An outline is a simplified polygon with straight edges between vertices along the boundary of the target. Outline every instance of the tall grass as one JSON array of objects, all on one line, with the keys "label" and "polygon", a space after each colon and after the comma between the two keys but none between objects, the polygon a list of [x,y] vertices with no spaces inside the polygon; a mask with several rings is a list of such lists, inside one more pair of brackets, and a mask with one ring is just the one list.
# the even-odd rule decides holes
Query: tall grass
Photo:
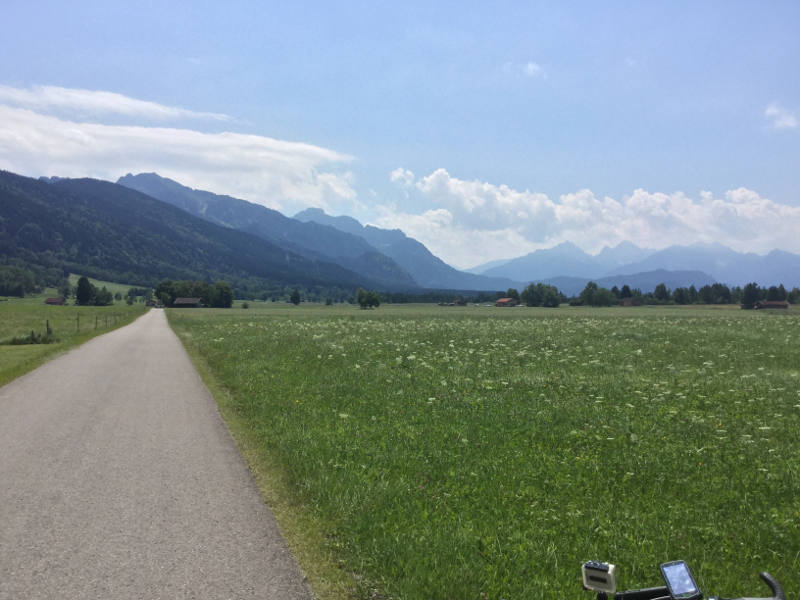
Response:
[{"label": "tall grass", "polygon": [[282,462],[298,496],[331,527],[326,536],[348,568],[393,598],[581,598],[579,563],[592,557],[619,564],[624,587],[658,585],[657,564],[679,557],[690,562],[703,589],[728,596],[764,595],[756,572],[766,569],[781,579],[790,598],[800,592],[800,322],[797,314],[777,315],[735,311],[479,309],[397,310],[374,311],[298,310],[170,313],[170,318],[183,340],[203,357],[261,441],[261,451]]}]

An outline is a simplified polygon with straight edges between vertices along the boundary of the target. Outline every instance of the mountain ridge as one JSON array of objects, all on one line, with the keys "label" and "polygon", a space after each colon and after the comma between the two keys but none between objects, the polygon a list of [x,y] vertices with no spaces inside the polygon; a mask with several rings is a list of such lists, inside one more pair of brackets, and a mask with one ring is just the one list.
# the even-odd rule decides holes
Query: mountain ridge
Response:
[{"label": "mountain ridge", "polygon": [[158,279],[177,279],[228,280],[233,286],[245,291],[251,287],[281,290],[287,285],[354,289],[361,285],[375,286],[374,282],[338,265],[307,259],[250,234],[223,227],[195,217],[180,209],[132,189],[109,182],[91,179],[60,179],[50,183],[0,170],[0,255],[8,259],[134,284],[153,285]]},{"label": "mountain ridge", "polygon": [[315,223],[305,224],[290,218],[275,210],[233,197],[190,188],[156,173],[142,173],[134,176],[130,173],[116,180],[118,184],[136,190],[186,211],[190,214],[221,226],[249,233],[311,260],[331,262],[357,273],[390,289],[412,289],[418,287],[412,277],[392,260],[379,252],[362,238],[341,232],[337,229]]}]

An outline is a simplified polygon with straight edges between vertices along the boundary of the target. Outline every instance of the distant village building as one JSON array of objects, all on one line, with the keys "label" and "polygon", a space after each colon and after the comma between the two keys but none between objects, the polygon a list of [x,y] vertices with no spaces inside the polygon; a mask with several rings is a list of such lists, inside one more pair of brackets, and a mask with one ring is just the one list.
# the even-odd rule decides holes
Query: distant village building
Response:
[{"label": "distant village building", "polygon": [[755,309],[788,309],[790,305],[788,301],[783,300],[779,301],[775,300],[771,301],[767,300],[765,301],[760,301],[755,304]]},{"label": "distant village building", "polygon": [[50,305],[65,305],[66,303],[65,299],[62,297],[58,297],[56,298],[46,298],[45,300],[45,304]]},{"label": "distant village building", "polygon": [[173,302],[173,307],[188,308],[197,307],[201,306],[201,298],[176,298]]},{"label": "distant village building", "polygon": [[495,303],[495,307],[513,307],[519,305],[518,301],[514,298],[508,297],[503,298],[499,298]]}]

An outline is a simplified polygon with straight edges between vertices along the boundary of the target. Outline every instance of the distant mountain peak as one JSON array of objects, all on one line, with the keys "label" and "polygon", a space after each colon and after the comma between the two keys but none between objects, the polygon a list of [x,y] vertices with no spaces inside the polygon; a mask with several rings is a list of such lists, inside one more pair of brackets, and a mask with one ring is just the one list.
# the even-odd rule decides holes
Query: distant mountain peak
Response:
[{"label": "distant mountain peak", "polygon": [[328,215],[322,208],[309,208],[295,214],[293,218],[302,222],[314,222],[323,225],[331,226],[341,231],[361,236],[364,228],[360,222],[353,217],[345,216],[334,216]]}]

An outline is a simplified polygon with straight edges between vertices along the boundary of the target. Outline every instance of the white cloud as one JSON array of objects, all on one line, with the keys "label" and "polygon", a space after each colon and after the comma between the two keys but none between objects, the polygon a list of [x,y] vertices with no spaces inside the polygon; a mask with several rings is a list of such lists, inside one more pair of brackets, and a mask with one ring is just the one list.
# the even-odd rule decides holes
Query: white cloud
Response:
[{"label": "white cloud", "polygon": [[126,173],[155,171],[189,186],[231,195],[279,209],[290,211],[318,205],[330,211],[347,211],[357,204],[351,173],[340,168],[352,160],[350,156],[318,146],[238,133],[205,133],[191,129],[111,125],[78,122],[0,104],[0,168],[30,176],[51,175],[70,177],[91,177],[113,180]]},{"label": "white cloud", "polygon": [[538,63],[531,61],[521,63],[511,62],[506,62],[503,66],[503,72],[507,74],[512,74],[519,77],[534,78],[546,78],[547,74],[543,67]]},{"label": "white cloud", "polygon": [[430,208],[418,215],[401,212],[394,206],[385,206],[378,223],[385,227],[399,227],[428,246],[450,264],[465,267],[500,258],[508,258],[570,240],[591,253],[627,239],[643,247],[661,248],[674,244],[689,244],[699,242],[719,242],[741,251],[766,252],[774,248],[800,252],[800,208],[776,203],[744,188],[728,191],[721,198],[703,191],[696,200],[681,192],[665,193],[637,189],[630,195],[618,200],[610,197],[598,198],[590,189],[562,195],[556,201],[541,193],[514,190],[508,186],[455,178],[442,168],[415,181],[413,189]]},{"label": "white cloud", "polygon": [[522,66],[522,70],[523,74],[530,77],[534,77],[543,74],[543,70],[541,66],[534,62],[528,62]]},{"label": "white cloud", "polygon": [[10,106],[29,109],[39,112],[65,112],[83,117],[102,117],[112,115],[149,119],[160,121],[180,119],[199,119],[219,121],[231,121],[229,116],[217,113],[195,111],[132,98],[124,95],[112,92],[59,87],[55,86],[36,86],[26,89],[0,85],[0,103]]},{"label": "white cloud", "polygon": [[796,128],[800,122],[794,113],[783,107],[776,102],[772,102],[764,111],[764,116],[771,121],[772,127],[776,129],[789,129]]},{"label": "white cloud", "polygon": [[415,180],[415,177],[412,171],[405,169],[401,168],[397,168],[390,173],[390,180],[395,183],[399,183],[402,187],[409,187],[413,185]]}]

